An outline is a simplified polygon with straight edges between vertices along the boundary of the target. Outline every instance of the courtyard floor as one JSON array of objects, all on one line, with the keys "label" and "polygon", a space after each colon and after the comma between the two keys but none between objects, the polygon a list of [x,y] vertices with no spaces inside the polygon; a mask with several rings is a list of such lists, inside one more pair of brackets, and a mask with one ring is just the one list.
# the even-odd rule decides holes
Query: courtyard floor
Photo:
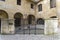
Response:
[{"label": "courtyard floor", "polygon": [[15,34],[17,35],[0,35],[0,40],[60,40],[60,35],[21,35]]},{"label": "courtyard floor", "polygon": [[18,34],[10,35],[0,35],[0,40],[60,40],[60,28],[58,31],[58,34],[50,35],[45,35],[41,34],[37,35],[22,35]]}]

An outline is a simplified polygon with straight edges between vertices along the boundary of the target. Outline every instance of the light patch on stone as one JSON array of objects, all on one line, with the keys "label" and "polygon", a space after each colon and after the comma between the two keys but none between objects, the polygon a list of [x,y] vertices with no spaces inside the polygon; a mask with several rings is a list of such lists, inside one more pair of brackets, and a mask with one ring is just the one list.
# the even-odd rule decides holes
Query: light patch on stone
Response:
[{"label": "light patch on stone", "polygon": [[33,2],[37,2],[41,0],[32,0]]},{"label": "light patch on stone", "polygon": [[52,34],[55,33],[53,34],[57,33],[58,27],[58,20],[51,19],[49,20],[45,20],[45,34]]}]

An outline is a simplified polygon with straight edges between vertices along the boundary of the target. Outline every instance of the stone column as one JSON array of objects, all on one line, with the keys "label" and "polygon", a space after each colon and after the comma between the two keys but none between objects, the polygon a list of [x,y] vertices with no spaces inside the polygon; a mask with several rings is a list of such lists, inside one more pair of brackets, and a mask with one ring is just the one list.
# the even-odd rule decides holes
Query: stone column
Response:
[{"label": "stone column", "polygon": [[56,18],[52,18],[50,19],[45,19],[45,24],[44,33],[47,34],[54,34],[59,32],[57,32],[58,30],[58,19]]},{"label": "stone column", "polygon": [[15,32],[14,21],[14,19],[1,19],[1,33],[4,34],[14,34]]}]

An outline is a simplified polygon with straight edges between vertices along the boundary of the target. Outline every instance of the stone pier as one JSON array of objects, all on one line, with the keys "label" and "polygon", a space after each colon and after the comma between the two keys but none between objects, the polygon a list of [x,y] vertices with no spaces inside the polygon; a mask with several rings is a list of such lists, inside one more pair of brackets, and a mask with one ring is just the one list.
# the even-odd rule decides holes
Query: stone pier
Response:
[{"label": "stone pier", "polygon": [[14,21],[13,19],[8,19],[10,20],[6,19],[1,19],[1,34],[14,34],[15,32]]},{"label": "stone pier", "polygon": [[45,19],[45,24],[44,33],[47,34],[54,34],[58,33],[58,18],[53,18],[49,19]]}]

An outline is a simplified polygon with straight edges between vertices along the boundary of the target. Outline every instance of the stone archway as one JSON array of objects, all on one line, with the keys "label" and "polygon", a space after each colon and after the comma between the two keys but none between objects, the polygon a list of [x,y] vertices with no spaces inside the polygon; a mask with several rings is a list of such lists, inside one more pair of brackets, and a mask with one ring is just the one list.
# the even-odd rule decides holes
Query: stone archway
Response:
[{"label": "stone archway", "polygon": [[42,18],[38,18],[37,20],[37,24],[40,24],[44,25],[44,19]]},{"label": "stone archway", "polygon": [[22,28],[22,23],[23,15],[20,13],[16,13],[14,16],[15,22],[14,20],[15,26],[15,31],[16,33],[20,33],[20,32]]},{"label": "stone archway", "polygon": [[28,15],[28,24],[35,24],[35,16],[33,15]]},{"label": "stone archway", "polygon": [[9,18],[8,17],[8,15],[6,11],[2,10],[0,10],[0,18],[5,19]]},{"label": "stone archway", "polygon": [[[1,33],[1,31],[4,33],[3,31],[6,29],[7,30],[4,26],[6,26],[7,27],[8,26],[7,20],[8,20],[8,15],[7,12],[3,10],[0,10],[0,33]],[[2,27],[2,29],[1,28]],[[4,29],[3,29],[4,28]],[[3,31],[2,30],[3,30]]]},{"label": "stone archway", "polygon": [[23,16],[21,13],[17,13],[14,15],[15,21],[15,27],[21,26],[21,23]]}]

